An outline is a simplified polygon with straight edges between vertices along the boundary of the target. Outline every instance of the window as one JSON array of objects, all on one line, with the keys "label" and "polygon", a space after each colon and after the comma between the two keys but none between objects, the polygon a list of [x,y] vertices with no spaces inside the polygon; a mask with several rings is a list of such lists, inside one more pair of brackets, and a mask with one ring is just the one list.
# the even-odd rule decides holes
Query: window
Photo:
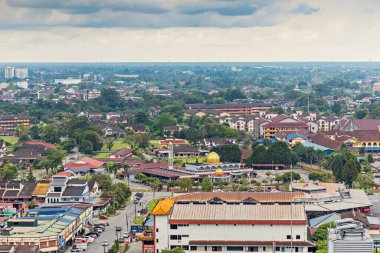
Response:
[{"label": "window", "polygon": [[212,249],[210,250],[215,251],[222,251],[222,247],[220,246],[213,246],[211,247]]},{"label": "window", "polygon": [[192,251],[196,251],[197,250],[197,246],[190,246],[190,250]]},{"label": "window", "polygon": [[177,225],[175,224],[171,224],[170,227],[170,229],[177,229]]},{"label": "window", "polygon": [[170,235],[170,239],[173,240],[181,240],[182,238],[182,236],[180,235]]},{"label": "window", "polygon": [[296,239],[301,239],[301,236],[300,235],[296,235]]},{"label": "window", "polygon": [[189,250],[189,246],[187,245],[183,245],[182,248],[184,250]]},{"label": "window", "polygon": [[242,246],[227,246],[227,251],[243,251],[244,249],[244,247]]},{"label": "window", "polygon": [[258,247],[248,247],[247,251],[250,252],[258,252]]},{"label": "window", "polygon": [[291,239],[291,235],[287,235],[287,239]]},{"label": "window", "polygon": [[266,251],[266,247],[264,246],[262,251],[266,252],[264,251]]},{"label": "window", "polygon": [[159,232],[159,230],[160,229],[156,228],[156,232]]},{"label": "window", "polygon": [[156,239],[156,243],[160,242],[159,241],[159,239]]},{"label": "window", "polygon": [[189,237],[189,235],[182,235],[182,237]]}]

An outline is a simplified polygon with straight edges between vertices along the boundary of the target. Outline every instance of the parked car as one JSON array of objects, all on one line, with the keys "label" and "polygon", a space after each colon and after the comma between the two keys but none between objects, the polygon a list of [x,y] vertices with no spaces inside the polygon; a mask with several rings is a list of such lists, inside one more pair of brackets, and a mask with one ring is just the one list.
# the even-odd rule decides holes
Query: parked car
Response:
[{"label": "parked car", "polygon": [[103,232],[105,231],[105,227],[100,225],[96,225],[95,227],[94,225],[94,229],[101,229],[102,233]]},{"label": "parked car", "polygon": [[82,253],[85,252],[81,249],[76,248],[72,248],[70,252]]},{"label": "parked car", "polygon": [[91,233],[91,232],[87,234],[87,236],[92,238],[95,239],[98,237],[96,233]]},{"label": "parked car", "polygon": [[122,238],[118,238],[118,242],[120,243],[124,243],[125,241],[125,239],[121,237]]},{"label": "parked car", "polygon": [[103,232],[104,231],[100,228],[95,228],[92,230],[99,233],[99,234]]},{"label": "parked car", "polygon": [[99,235],[99,233],[95,231],[92,231],[86,235],[92,237],[96,239]]},{"label": "parked car", "polygon": [[108,217],[105,215],[100,215],[99,218],[101,220],[108,220]]},{"label": "parked car", "polygon": [[84,236],[82,237],[88,240],[88,243],[93,243],[95,239],[95,238],[88,236]]},{"label": "parked car", "polygon": [[130,232],[125,233],[123,234],[123,238],[129,238],[130,236]]}]

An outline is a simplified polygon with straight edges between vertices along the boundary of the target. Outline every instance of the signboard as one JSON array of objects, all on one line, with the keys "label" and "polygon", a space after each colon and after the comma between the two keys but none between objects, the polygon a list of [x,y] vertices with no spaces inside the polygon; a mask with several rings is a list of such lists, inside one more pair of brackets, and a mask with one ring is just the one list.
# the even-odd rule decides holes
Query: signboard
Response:
[{"label": "signboard", "polygon": [[131,232],[134,233],[141,233],[150,228],[148,227],[150,226],[148,226],[132,225],[131,228]]}]

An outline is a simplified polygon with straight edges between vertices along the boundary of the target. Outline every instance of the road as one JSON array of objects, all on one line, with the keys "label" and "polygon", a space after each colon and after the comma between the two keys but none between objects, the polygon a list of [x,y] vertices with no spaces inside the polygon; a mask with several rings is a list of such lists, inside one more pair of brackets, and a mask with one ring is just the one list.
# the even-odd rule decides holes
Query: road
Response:
[{"label": "road", "polygon": [[372,195],[369,195],[368,197],[370,200],[373,206],[371,208],[371,213],[373,216],[380,217],[380,194],[376,194]]},{"label": "road", "polygon": [[[106,239],[109,243],[111,248],[113,243],[116,239],[116,226],[122,226],[122,234],[127,232],[127,222],[126,217],[128,217],[129,225],[134,218],[135,211],[135,207],[132,201],[127,204],[124,210],[119,210],[117,216],[111,217],[108,219],[109,225],[106,229],[93,243],[89,245],[87,252],[96,253],[104,253],[104,249],[102,245]],[[129,251],[129,253],[141,253],[141,242],[133,242]],[[146,205],[149,201],[153,199],[153,192],[145,192],[141,202]],[[160,198],[170,196],[172,192],[156,192],[156,198]],[[138,204],[137,206],[137,211],[142,208]]]}]

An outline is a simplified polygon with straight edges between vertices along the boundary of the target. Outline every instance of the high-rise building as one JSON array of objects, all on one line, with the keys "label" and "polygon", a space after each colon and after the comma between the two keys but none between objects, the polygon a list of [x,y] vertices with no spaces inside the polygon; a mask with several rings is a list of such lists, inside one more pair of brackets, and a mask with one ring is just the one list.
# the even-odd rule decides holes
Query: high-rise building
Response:
[{"label": "high-rise building", "polygon": [[5,79],[10,79],[14,78],[15,74],[15,68],[13,67],[6,67],[5,70]]},{"label": "high-rise building", "polygon": [[15,77],[19,79],[24,79],[28,78],[28,68],[16,68],[15,71]]}]

